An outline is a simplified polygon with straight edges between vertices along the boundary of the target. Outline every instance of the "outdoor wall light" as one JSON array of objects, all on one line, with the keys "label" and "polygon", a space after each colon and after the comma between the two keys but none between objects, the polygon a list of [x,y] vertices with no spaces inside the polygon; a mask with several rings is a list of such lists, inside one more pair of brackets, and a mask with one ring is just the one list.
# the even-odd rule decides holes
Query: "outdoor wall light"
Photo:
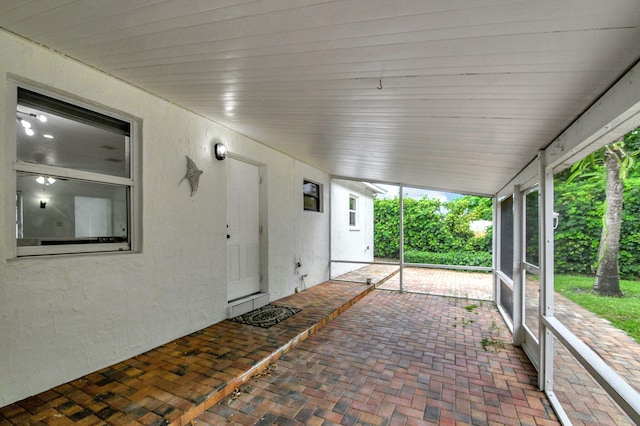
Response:
[{"label": "outdoor wall light", "polygon": [[40,204],[40,208],[44,209],[45,207],[46,209],[46,205],[49,201],[49,199],[48,198],[40,198],[39,200]]},{"label": "outdoor wall light", "polygon": [[214,147],[214,151],[215,157],[218,160],[224,160],[226,157],[227,153],[227,149],[225,145],[221,143],[216,143]]}]

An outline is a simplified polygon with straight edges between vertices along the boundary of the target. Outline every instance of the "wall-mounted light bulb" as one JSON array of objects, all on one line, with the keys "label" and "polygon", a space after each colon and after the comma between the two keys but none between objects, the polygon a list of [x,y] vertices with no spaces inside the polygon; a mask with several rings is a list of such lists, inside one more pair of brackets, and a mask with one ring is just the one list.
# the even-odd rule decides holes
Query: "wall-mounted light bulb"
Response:
[{"label": "wall-mounted light bulb", "polygon": [[39,176],[36,178],[36,182],[40,184],[44,184],[45,183],[45,179],[44,176]]},{"label": "wall-mounted light bulb", "polygon": [[219,160],[224,160],[226,157],[227,153],[227,149],[225,145],[221,143],[216,143],[214,147],[214,154],[216,159]]},{"label": "wall-mounted light bulb", "polygon": [[47,117],[44,115],[41,114],[36,117],[39,121],[43,123],[47,122]]},{"label": "wall-mounted light bulb", "polygon": [[57,181],[55,180],[57,179],[51,178],[53,177],[48,177],[47,180],[48,184],[52,184]]},{"label": "wall-mounted light bulb", "polygon": [[31,129],[29,128],[25,128],[25,133],[30,136],[33,136],[35,132]]},{"label": "wall-mounted light bulb", "polygon": [[31,123],[26,120],[22,119],[23,120],[20,120],[21,125],[26,129],[30,129],[31,127]]}]

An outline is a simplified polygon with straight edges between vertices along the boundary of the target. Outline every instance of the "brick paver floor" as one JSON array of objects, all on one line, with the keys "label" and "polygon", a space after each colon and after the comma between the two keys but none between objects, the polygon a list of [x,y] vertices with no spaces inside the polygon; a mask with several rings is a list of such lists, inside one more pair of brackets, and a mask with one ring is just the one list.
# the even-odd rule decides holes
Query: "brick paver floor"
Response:
[{"label": "brick paver floor", "polygon": [[[160,425],[171,424],[245,424],[555,424],[555,418],[542,394],[535,390],[536,374],[522,351],[504,343],[511,340],[493,304],[483,300],[491,291],[490,279],[476,294],[463,286],[470,274],[446,270],[436,271],[438,277],[403,274],[418,286],[416,293],[377,291],[365,296],[374,286],[361,285],[368,277],[375,286],[395,288],[392,280],[397,278],[397,266],[383,265],[349,274],[350,282],[330,281],[277,301],[303,310],[270,330],[224,321],[123,362],[0,409],[0,425],[42,424],[47,425],[87,424]],[[555,345],[555,391],[575,425],[633,424],[590,379],[562,345]],[[640,345],[607,323],[560,296],[556,298],[556,315],[636,389],[640,388]],[[537,289],[530,285],[530,299],[536,297]],[[261,373],[263,368],[273,362],[277,363]],[[326,325],[326,330],[310,335]]]},{"label": "brick paver floor", "polygon": [[[554,392],[561,402],[566,413],[574,425],[606,425],[610,426],[633,425],[634,423],[592,378],[586,371],[560,342],[554,344]],[[640,344],[606,320],[588,311],[560,294],[555,293],[555,315],[565,326],[590,347],[619,375],[639,392],[640,390]],[[406,267],[403,272],[403,284],[406,291],[483,300],[492,300],[492,279],[490,274],[437,269]],[[526,323],[537,337],[538,325],[537,313],[538,309],[539,287],[537,281],[527,276]],[[388,277],[376,275],[375,282],[379,282],[379,289],[399,290],[399,275],[396,267]],[[378,265],[370,265],[352,273],[348,276],[355,281],[376,272],[384,272]]]},{"label": "brick paver floor", "polygon": [[[466,298],[477,300],[493,300],[492,285],[492,274],[480,272],[457,272],[453,270],[410,267],[405,267],[403,271],[403,288],[405,291],[447,296]],[[399,274],[395,274],[383,283],[379,288],[393,290],[398,290],[400,286],[400,278]]]},{"label": "brick paver floor", "polygon": [[[446,296],[467,298],[477,300],[493,301],[492,284],[493,280],[491,273],[477,272],[460,272],[448,269],[442,269],[411,267],[404,267],[402,272],[403,290],[413,292]],[[370,264],[336,278],[336,280],[359,282],[365,283],[368,278],[377,288],[389,290],[400,290],[400,277],[398,265]]]},{"label": "brick paver floor", "polygon": [[[554,345],[554,391],[574,426],[599,425],[616,426],[635,424],[595,381],[562,344],[557,339]],[[592,349],[621,377],[640,393],[640,345],[624,332],[616,328],[608,321],[586,310],[561,294],[554,293],[554,308],[555,316],[573,333]],[[537,313],[539,286],[537,280],[527,279],[526,287],[527,295],[526,322],[532,329],[537,331],[538,322]]]},{"label": "brick paver floor", "polygon": [[129,359],[10,405],[0,408],[0,425],[155,425],[184,425],[231,392],[274,360],[330,321],[369,292],[373,287],[356,283],[325,282],[306,291],[280,299],[277,303],[301,309],[299,313],[267,329],[238,323],[226,320]]},{"label": "brick paver floor", "polygon": [[536,389],[536,373],[522,350],[507,343],[510,338],[496,309],[489,303],[470,304],[464,299],[446,298],[421,294],[402,294],[378,290],[369,295],[290,352],[278,360],[270,375],[250,381],[235,394],[214,406],[196,420],[195,425],[250,425],[254,424],[305,425],[352,425],[459,424],[544,425],[558,424],[545,396]]},{"label": "brick paver floor", "polygon": [[394,277],[399,272],[399,265],[373,264],[361,267],[350,272],[334,278],[335,281],[341,281],[365,283],[369,281],[376,286],[380,286],[386,281]]}]

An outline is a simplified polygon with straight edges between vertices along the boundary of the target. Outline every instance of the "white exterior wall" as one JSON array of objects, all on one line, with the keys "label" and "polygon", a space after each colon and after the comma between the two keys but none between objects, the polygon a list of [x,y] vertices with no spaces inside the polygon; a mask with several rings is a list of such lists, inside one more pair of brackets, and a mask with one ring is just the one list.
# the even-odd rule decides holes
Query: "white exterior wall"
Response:
[{"label": "white exterior wall", "polygon": [[[334,179],[331,185],[332,212],[331,221],[331,260],[372,262],[374,258],[373,219],[373,192],[360,182]],[[331,268],[331,277],[333,278],[364,266],[363,264],[341,263],[332,263]],[[355,195],[358,199],[356,227],[350,227],[349,222],[349,195]]]},{"label": "white exterior wall", "polygon": [[[330,178],[325,174],[256,142],[91,68],[0,30],[0,126],[4,138],[15,137],[15,117],[12,80],[23,82],[138,118],[142,124],[141,159],[142,210],[142,247],[139,253],[76,255],[15,259],[14,217],[15,213],[15,180],[12,165],[15,155],[4,143],[0,151],[0,254],[0,407],[140,353],[226,318],[226,162],[212,159],[211,151],[215,142],[224,142],[231,152],[262,166],[264,184],[262,200],[266,211],[262,244],[267,256],[266,276],[272,301],[291,294],[299,283],[293,259],[301,258],[308,274],[306,285],[313,285],[328,279],[329,241],[329,215],[327,202],[323,214],[303,212],[302,180],[306,177],[323,184],[326,193]],[[198,191],[192,198],[187,181],[178,184],[186,172],[186,154],[203,170]]]}]

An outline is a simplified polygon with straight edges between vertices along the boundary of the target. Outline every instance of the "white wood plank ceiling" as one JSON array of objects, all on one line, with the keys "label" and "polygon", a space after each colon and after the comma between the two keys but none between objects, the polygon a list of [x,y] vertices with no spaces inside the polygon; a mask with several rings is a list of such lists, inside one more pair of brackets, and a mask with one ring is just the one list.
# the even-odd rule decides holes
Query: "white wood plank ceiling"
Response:
[{"label": "white wood plank ceiling", "polygon": [[73,57],[337,176],[405,184],[465,193],[495,194],[640,58],[640,0],[245,0],[31,0],[0,0],[0,27]]}]

